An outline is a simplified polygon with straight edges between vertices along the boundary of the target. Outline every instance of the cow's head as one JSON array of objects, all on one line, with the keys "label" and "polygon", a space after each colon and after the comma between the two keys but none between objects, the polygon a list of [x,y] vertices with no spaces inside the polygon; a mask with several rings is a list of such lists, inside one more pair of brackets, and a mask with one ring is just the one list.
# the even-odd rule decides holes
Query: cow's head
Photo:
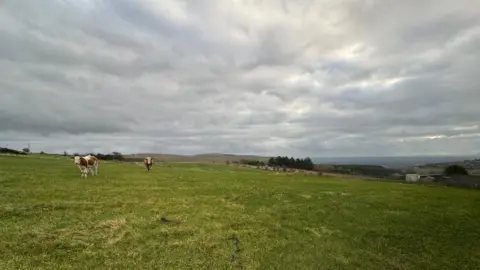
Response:
[{"label": "cow's head", "polygon": [[75,156],[74,159],[75,164],[80,165],[80,156]]}]

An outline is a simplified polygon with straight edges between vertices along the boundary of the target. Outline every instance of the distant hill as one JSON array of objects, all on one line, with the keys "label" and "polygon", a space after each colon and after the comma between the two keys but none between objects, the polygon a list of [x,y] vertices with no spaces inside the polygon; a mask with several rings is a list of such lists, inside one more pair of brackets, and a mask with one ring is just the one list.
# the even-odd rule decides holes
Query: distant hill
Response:
[{"label": "distant hill", "polygon": [[153,158],[158,161],[169,162],[205,162],[212,163],[210,162],[220,163],[224,163],[227,161],[233,162],[243,160],[255,160],[267,162],[270,157],[251,155],[236,155],[230,154],[212,153],[192,155],[161,154],[151,153],[140,153],[135,155],[131,154],[127,155],[124,155],[125,158],[130,159],[142,159],[148,156]]},{"label": "distant hill", "polygon": [[472,156],[400,156],[398,157],[334,157],[330,158],[326,157],[322,157],[312,158],[312,161],[317,164],[347,165],[375,165],[384,166],[390,168],[405,168],[409,167],[418,166],[430,163],[436,163],[453,162],[476,158]]},{"label": "distant hill", "polygon": [[[407,168],[432,163],[438,163],[462,161],[468,159],[478,158],[478,156],[402,156],[398,157],[320,157],[312,158],[312,160],[315,164],[336,165],[374,165],[383,166],[387,168]],[[217,153],[208,153],[192,155],[162,154],[160,153],[139,153],[135,155],[131,154],[124,155],[124,158],[140,160],[148,156],[152,157],[158,161],[171,162],[205,162],[209,163],[213,162],[218,163],[223,163],[227,161],[233,162],[243,160],[256,160],[266,162],[268,162],[269,156],[247,155],[241,155]]]}]

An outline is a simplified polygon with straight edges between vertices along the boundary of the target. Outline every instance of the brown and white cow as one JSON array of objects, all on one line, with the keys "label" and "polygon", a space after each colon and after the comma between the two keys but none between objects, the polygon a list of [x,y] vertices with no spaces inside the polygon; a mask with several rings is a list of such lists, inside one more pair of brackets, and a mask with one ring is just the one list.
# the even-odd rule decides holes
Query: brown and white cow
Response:
[{"label": "brown and white cow", "polygon": [[150,171],[153,164],[153,159],[150,157],[146,157],[144,160],[144,164],[148,172],[149,171]]},{"label": "brown and white cow", "polygon": [[89,170],[91,172],[92,176],[98,174],[98,160],[95,156],[89,155],[83,157],[77,156],[74,157],[74,161],[78,168],[80,169],[81,173],[81,177],[83,177],[87,178]]}]

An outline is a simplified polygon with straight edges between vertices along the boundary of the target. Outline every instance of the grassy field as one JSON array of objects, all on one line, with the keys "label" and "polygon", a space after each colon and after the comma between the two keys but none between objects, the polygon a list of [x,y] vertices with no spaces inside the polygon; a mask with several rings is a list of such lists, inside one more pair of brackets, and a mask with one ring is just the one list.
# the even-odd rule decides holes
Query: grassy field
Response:
[{"label": "grassy field", "polygon": [[127,159],[139,159],[141,162],[145,157],[149,156],[158,161],[165,162],[183,162],[206,163],[218,163],[225,164],[227,161],[232,162],[238,162],[242,160],[256,160],[266,162],[268,162],[269,157],[262,156],[248,155],[241,155],[219,154],[209,154],[187,155],[159,154],[150,153],[139,153],[135,155],[123,155]]},{"label": "grassy field", "polygon": [[[451,188],[353,180],[330,179],[313,176],[287,176],[265,171],[208,164],[155,164],[151,173],[146,173],[143,167],[133,164],[101,163],[98,176],[80,179],[80,173],[71,160],[62,158],[0,157],[0,269],[264,269],[477,269],[480,264],[480,192]],[[234,234],[238,240],[238,251],[231,238]]]}]

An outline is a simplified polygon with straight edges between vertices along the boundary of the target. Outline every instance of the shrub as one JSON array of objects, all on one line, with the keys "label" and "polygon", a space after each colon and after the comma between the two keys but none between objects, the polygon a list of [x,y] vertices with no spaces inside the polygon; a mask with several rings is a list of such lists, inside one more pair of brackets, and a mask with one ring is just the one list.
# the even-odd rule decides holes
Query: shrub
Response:
[{"label": "shrub", "polygon": [[447,175],[467,175],[469,174],[465,167],[464,167],[460,165],[450,165],[444,169],[444,174]]}]

